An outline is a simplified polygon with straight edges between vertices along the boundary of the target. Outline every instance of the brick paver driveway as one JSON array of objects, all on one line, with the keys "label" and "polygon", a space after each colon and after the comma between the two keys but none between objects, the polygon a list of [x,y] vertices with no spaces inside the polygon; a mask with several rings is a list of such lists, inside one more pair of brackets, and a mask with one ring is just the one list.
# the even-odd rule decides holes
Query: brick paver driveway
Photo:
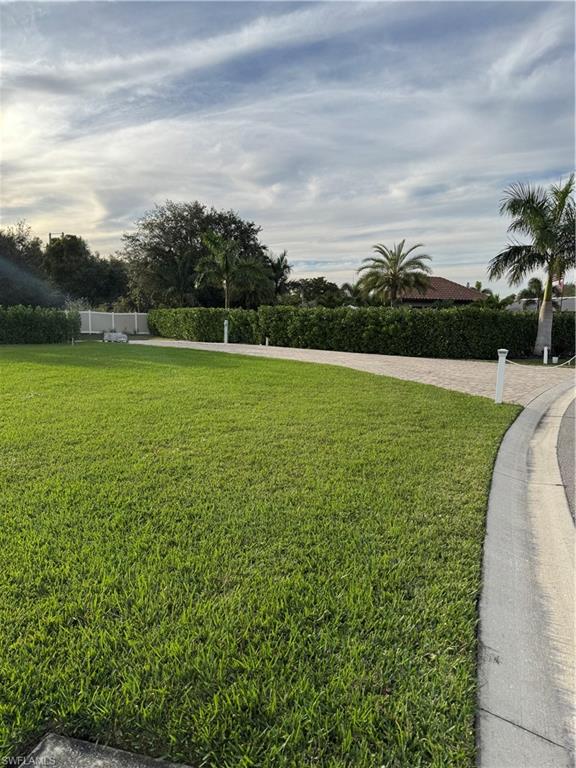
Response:
[{"label": "brick paver driveway", "polygon": [[[228,353],[338,365],[396,378],[424,383],[472,394],[493,398],[496,378],[496,362],[440,359],[381,355],[253,345],[194,342],[153,338],[131,342],[135,344],[187,348]],[[504,401],[525,405],[542,392],[562,382],[574,377],[574,372],[567,367],[559,368],[509,364],[506,368]]]}]

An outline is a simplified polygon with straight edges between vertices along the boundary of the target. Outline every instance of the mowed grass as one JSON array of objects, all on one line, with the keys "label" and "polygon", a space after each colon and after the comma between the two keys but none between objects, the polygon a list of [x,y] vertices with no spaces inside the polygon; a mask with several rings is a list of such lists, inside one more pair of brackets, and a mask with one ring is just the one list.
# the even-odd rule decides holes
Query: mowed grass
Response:
[{"label": "mowed grass", "polygon": [[16,347],[0,349],[0,740],[2,756],[20,754],[47,730],[200,766],[228,767],[471,766],[474,758],[475,638],[484,521],[491,470],[501,437],[519,409],[444,390],[334,367],[169,349],[84,344],[73,347]]}]

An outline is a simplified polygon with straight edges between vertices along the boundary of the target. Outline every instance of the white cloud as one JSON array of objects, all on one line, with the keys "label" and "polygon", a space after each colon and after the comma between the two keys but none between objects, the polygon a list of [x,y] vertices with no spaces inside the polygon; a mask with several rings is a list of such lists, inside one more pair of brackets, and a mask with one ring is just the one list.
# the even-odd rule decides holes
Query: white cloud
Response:
[{"label": "white cloud", "polygon": [[261,51],[271,50],[278,46],[288,46],[324,40],[345,29],[350,30],[368,23],[378,14],[378,8],[373,5],[361,3],[348,3],[344,5],[322,5],[277,16],[263,16],[233,32],[216,35],[207,39],[192,39],[184,45],[166,47],[127,56],[118,55],[96,61],[90,54],[78,61],[67,61],[55,65],[45,58],[31,63],[24,63],[17,59],[9,59],[4,62],[5,87],[10,87],[13,80],[19,88],[60,93],[69,92],[72,96],[84,91],[96,90],[100,93],[106,93],[117,89],[146,83],[149,89],[167,79],[213,66]]},{"label": "white cloud", "polygon": [[[37,62],[24,51],[6,63],[7,81],[25,85],[18,99],[6,98],[1,145],[6,166],[2,182],[4,222],[25,216],[39,233],[64,230],[81,234],[102,253],[113,251],[134,220],[157,201],[197,199],[224,209],[230,207],[263,225],[263,240],[276,251],[286,248],[300,275],[324,273],[335,280],[348,280],[374,242],[402,239],[424,242],[437,272],[463,281],[485,279],[485,264],[505,242],[507,224],[496,214],[502,187],[517,177],[548,181],[569,170],[573,148],[571,56],[564,49],[573,39],[566,29],[574,9],[550,4],[515,14],[508,27],[486,21],[485,28],[436,39],[420,4],[323,5],[257,18],[224,33],[214,32],[170,48],[153,40],[138,53],[99,55],[97,29],[93,46],[80,58],[61,53],[51,59],[48,39]],[[207,78],[208,101],[190,104],[173,84],[184,76],[193,86]],[[435,8],[450,22],[449,5],[429,3],[426,13]],[[240,79],[239,65],[248,67]]]}]

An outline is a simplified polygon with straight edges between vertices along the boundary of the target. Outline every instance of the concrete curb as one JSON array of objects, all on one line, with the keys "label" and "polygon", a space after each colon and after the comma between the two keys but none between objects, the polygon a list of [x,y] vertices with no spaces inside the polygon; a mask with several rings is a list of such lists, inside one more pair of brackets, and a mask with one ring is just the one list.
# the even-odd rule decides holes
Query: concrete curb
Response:
[{"label": "concrete curb", "polygon": [[545,392],[530,402],[505,435],[496,460],[489,500],[483,567],[483,585],[480,606],[477,739],[479,768],[567,768],[574,765],[574,530],[556,458],[556,445],[561,418],[573,395],[573,381],[567,381]]}]

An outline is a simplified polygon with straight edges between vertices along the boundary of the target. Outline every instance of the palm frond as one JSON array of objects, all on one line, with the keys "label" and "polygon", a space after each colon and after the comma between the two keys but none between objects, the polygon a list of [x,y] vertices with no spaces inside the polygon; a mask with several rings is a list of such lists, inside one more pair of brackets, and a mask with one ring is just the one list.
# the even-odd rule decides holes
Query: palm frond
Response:
[{"label": "palm frond", "polygon": [[555,216],[556,223],[560,223],[566,209],[567,205],[569,205],[574,189],[575,177],[572,173],[564,184],[552,185],[550,192],[552,198],[554,202]]},{"label": "palm frond", "polygon": [[534,187],[529,184],[517,183],[511,185],[505,190],[500,209],[500,214],[508,214],[513,218],[508,230],[509,232],[520,233],[542,241],[550,218],[550,206],[546,191],[541,186]]},{"label": "palm frond", "polygon": [[364,271],[368,269],[372,269],[380,267],[385,268],[389,266],[389,262],[383,259],[378,259],[370,257],[363,260],[364,265],[359,268],[358,272]]},{"label": "palm frond", "polygon": [[423,262],[426,260],[431,260],[430,256],[423,254],[416,256],[412,257],[403,262],[403,267],[410,269],[416,269],[422,272],[431,273],[431,267]]},{"label": "palm frond", "polygon": [[[424,245],[420,243],[412,246],[406,251],[403,254],[404,257],[406,257],[413,251],[418,248],[424,247],[422,246]],[[402,241],[402,247],[403,245],[405,241]],[[426,257],[429,258],[431,257]]]},{"label": "palm frond", "polygon": [[490,280],[495,280],[500,278],[506,276],[510,285],[517,285],[530,273],[536,269],[548,267],[548,259],[547,255],[540,252],[531,245],[511,244],[496,256],[489,263],[488,272]]},{"label": "palm frond", "polygon": [[548,203],[546,190],[540,186],[533,186],[529,183],[515,182],[507,187],[504,191],[500,207],[500,214],[507,214],[513,217],[524,215],[527,211],[545,208]]},{"label": "palm frond", "polygon": [[380,254],[384,257],[389,259],[392,253],[390,249],[386,246],[382,244],[377,244],[373,246],[373,250]]}]

